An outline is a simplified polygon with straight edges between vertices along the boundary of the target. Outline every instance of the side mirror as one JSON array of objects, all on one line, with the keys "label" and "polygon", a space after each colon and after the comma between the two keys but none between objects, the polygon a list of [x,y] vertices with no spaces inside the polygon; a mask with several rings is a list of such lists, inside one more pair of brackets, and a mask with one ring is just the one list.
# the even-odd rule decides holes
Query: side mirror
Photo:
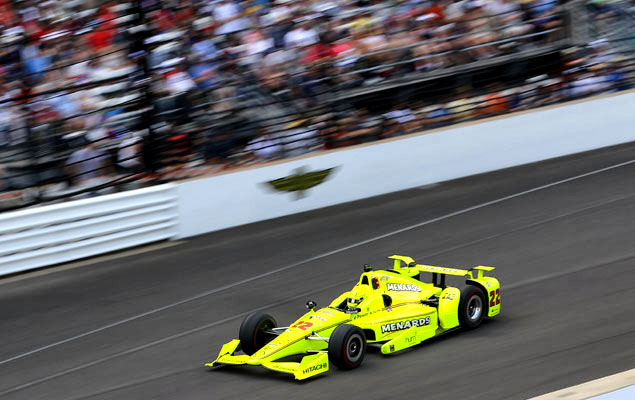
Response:
[{"label": "side mirror", "polygon": [[312,310],[317,307],[317,303],[313,301],[307,301],[306,306],[307,309]]}]

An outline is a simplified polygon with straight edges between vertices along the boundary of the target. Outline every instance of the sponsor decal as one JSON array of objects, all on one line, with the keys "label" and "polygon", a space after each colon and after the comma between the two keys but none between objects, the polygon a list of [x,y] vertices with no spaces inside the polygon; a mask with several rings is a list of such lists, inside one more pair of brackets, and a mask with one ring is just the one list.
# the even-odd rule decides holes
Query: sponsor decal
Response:
[{"label": "sponsor decal", "polygon": [[270,367],[271,369],[283,372],[294,373],[295,371],[296,370],[292,367],[288,367],[277,364],[273,365],[269,365],[269,369]]},{"label": "sponsor decal", "polygon": [[322,170],[307,172],[305,167],[301,167],[296,169],[289,176],[269,181],[265,183],[276,191],[295,193],[296,197],[296,200],[306,197],[305,191],[324,182],[335,169],[336,168],[330,168]]},{"label": "sponsor decal", "polygon": [[381,325],[381,333],[387,333],[411,328],[412,327],[420,327],[425,326],[430,324],[430,317],[425,317],[419,318],[403,321],[387,324]]},{"label": "sponsor decal", "polygon": [[353,321],[355,319],[358,319],[366,316],[370,314],[366,312],[367,313],[361,313],[353,314],[352,317]]},{"label": "sponsor decal", "polygon": [[453,300],[455,298],[455,294],[453,293],[445,293],[442,299]]},{"label": "sponsor decal", "polygon": [[316,318],[321,320],[325,322],[327,322],[327,319],[323,317],[316,315],[314,315],[309,318]]},{"label": "sponsor decal", "polygon": [[494,292],[494,290],[490,291],[489,296],[490,294],[490,302],[489,306],[491,307],[495,307],[495,306],[500,304],[500,289],[496,289]]},{"label": "sponsor decal", "polygon": [[404,284],[392,283],[388,283],[386,288],[390,291],[406,291],[421,292],[421,288],[419,286],[412,284]]},{"label": "sponsor decal", "polygon": [[390,279],[390,277],[386,275],[382,275],[380,278],[381,281],[386,281]]},{"label": "sponsor decal", "polygon": [[437,271],[443,273],[453,273],[462,274],[465,272],[464,271],[451,268],[440,267],[432,266],[424,266],[426,271],[430,271],[432,270]]},{"label": "sponsor decal", "polygon": [[323,363],[321,364],[315,365],[307,368],[302,371],[304,373],[302,374],[307,374],[321,370],[327,368],[327,363]]},{"label": "sponsor decal", "polygon": [[306,321],[299,321],[289,327],[292,328],[297,328],[305,331],[308,327],[309,328],[313,326],[313,323]]},{"label": "sponsor decal", "polygon": [[394,352],[395,350],[395,346],[391,344],[390,347],[390,352]]}]

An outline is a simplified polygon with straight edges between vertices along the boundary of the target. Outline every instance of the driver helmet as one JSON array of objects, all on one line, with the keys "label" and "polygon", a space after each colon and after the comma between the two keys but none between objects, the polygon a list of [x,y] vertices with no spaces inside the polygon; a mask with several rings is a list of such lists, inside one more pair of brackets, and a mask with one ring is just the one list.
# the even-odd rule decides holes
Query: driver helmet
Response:
[{"label": "driver helmet", "polygon": [[368,285],[361,285],[354,287],[352,291],[351,291],[347,300],[347,307],[350,309],[359,307],[359,305],[364,299],[368,297],[368,292],[369,290]]}]

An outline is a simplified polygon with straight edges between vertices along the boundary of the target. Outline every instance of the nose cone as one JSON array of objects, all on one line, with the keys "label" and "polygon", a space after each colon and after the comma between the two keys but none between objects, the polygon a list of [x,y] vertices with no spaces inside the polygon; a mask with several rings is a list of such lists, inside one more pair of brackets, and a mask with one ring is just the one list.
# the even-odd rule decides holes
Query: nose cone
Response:
[{"label": "nose cone", "polygon": [[264,361],[268,361],[303,352],[298,346],[303,344],[305,337],[311,334],[311,332],[299,332],[295,329],[291,328],[281,334],[258,351],[252,355],[248,362],[250,364],[260,364]]},{"label": "nose cone", "polygon": [[[247,362],[247,364],[256,365],[260,365],[264,361],[268,359],[279,351],[281,347],[277,338],[275,340],[266,345],[251,356]],[[285,334],[283,333],[281,336]]]}]

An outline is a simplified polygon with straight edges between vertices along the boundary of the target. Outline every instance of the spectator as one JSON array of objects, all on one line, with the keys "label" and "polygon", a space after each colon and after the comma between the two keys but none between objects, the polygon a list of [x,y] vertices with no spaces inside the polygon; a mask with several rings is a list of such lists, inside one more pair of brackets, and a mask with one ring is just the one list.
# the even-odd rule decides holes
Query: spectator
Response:
[{"label": "spectator", "polygon": [[122,141],[118,147],[118,152],[117,165],[120,171],[126,173],[137,172],[141,172],[145,169],[142,160],[142,147],[143,141],[141,136],[134,134]]},{"label": "spectator", "polygon": [[261,162],[277,159],[283,156],[283,147],[280,141],[272,136],[263,129],[260,130],[260,135],[251,140],[245,148],[245,151],[249,153],[253,159],[253,160]]},{"label": "spectator", "polygon": [[319,38],[318,34],[311,26],[310,22],[306,20],[301,20],[295,24],[294,28],[284,35],[284,45],[288,48],[304,48],[315,44],[319,42]]},{"label": "spectator", "polygon": [[89,142],[81,148],[73,152],[67,160],[65,169],[67,175],[72,182],[81,182],[105,176],[110,173],[110,164],[109,159],[105,152],[97,148],[96,143]]},{"label": "spectator", "polygon": [[216,30],[216,35],[222,35],[234,33],[241,31],[249,27],[249,20],[243,17],[239,6],[230,0],[218,0],[213,9],[214,19],[220,25]]},{"label": "spectator", "polygon": [[404,129],[404,125],[400,124],[395,120],[389,119],[384,122],[383,131],[381,135],[382,138],[388,138],[401,136],[406,134],[408,132]]},{"label": "spectator", "polygon": [[209,136],[205,146],[205,158],[212,162],[222,164],[228,162],[234,148],[234,143],[229,133],[225,130],[221,130],[220,132]]},{"label": "spectator", "polygon": [[1,163],[0,166],[0,193],[8,189],[9,186],[8,181],[6,178],[7,173],[3,165]]},{"label": "spectator", "polygon": [[97,28],[87,35],[87,41],[95,51],[100,51],[111,47],[114,43],[116,33],[116,22],[113,20],[117,17],[114,8],[116,3],[112,1],[109,1],[101,6],[97,14],[97,17],[94,21]]},{"label": "spectator", "polygon": [[203,32],[199,38],[192,44],[191,48],[193,55],[197,57],[203,61],[207,62],[215,60],[219,55],[218,50],[213,42],[211,32]]},{"label": "spectator", "polygon": [[[542,35],[525,38],[519,36],[561,28],[563,22],[559,0],[360,1],[216,0],[201,2],[186,0],[143,2],[150,39],[132,29],[138,21],[117,17],[138,13],[127,4],[108,0],[99,4],[81,3],[69,8],[57,2],[27,0],[15,3],[0,2],[4,47],[0,47],[0,102],[0,142],[0,146],[12,147],[26,140],[26,115],[30,115],[31,135],[52,138],[37,143],[43,155],[58,152],[57,138],[84,131],[111,149],[118,149],[119,168],[143,168],[138,157],[127,153],[128,145],[138,155],[138,142],[130,136],[130,124],[166,122],[169,129],[159,135],[160,144],[171,143],[172,149],[158,146],[165,160],[188,165],[201,145],[210,162],[234,163],[234,152],[244,149],[257,160],[304,154],[317,149],[344,146],[468,120],[559,102],[563,99],[628,88],[633,78],[628,63],[622,62],[614,40],[598,40],[581,49],[564,68],[565,74],[530,60],[531,68],[549,74],[518,84],[530,75],[521,68],[506,72],[481,98],[471,84],[478,88],[492,81],[485,66],[496,56],[539,46],[551,40]],[[609,3],[595,2],[607,18],[617,15]],[[260,121],[274,126],[269,132],[251,133]],[[441,94],[430,76],[436,73],[447,87]],[[370,94],[383,88],[386,79],[386,87],[396,86],[370,101]],[[73,156],[83,160],[83,153],[100,150],[83,148]],[[476,62],[482,73],[460,65]],[[406,82],[422,82],[421,77],[431,89],[418,83],[404,89]],[[33,99],[13,101],[23,95],[36,95]],[[121,159],[133,157],[135,164],[125,165]],[[455,70],[469,71],[457,77]],[[259,142],[272,143],[258,149]]]},{"label": "spectator", "polygon": [[481,116],[493,116],[503,114],[507,112],[509,108],[509,99],[502,93],[502,89],[499,85],[493,84],[488,86],[487,91],[491,93],[483,96],[481,106],[477,113]]},{"label": "spectator", "polygon": [[454,122],[460,122],[465,121],[471,118],[475,109],[478,107],[478,101],[474,101],[467,97],[471,91],[471,89],[461,88],[455,96],[455,100],[454,100],[447,104],[447,108],[451,115]]},{"label": "spectator", "polygon": [[291,157],[304,154],[314,150],[320,146],[319,131],[316,126],[309,125],[309,120],[296,115],[296,119],[285,126],[280,139],[286,156]]},{"label": "spectator", "polygon": [[23,48],[21,56],[24,63],[24,73],[29,76],[31,81],[38,82],[45,74],[43,71],[47,69],[51,66],[52,62],[50,47],[48,45],[36,43],[30,43]]},{"label": "spectator", "polygon": [[192,56],[192,65],[187,71],[198,88],[199,89],[204,90],[208,90],[219,86],[220,84],[216,69],[213,64],[202,59],[197,56]]},{"label": "spectator", "polygon": [[439,104],[424,107],[421,111],[424,116],[423,118],[425,122],[424,126],[430,129],[435,129],[447,125],[452,120],[452,116],[444,106]]},{"label": "spectator", "polygon": [[393,107],[392,111],[388,112],[389,113],[384,114],[384,117],[390,120],[395,121],[399,124],[405,124],[415,120],[415,117],[410,109],[405,104],[401,104]]},{"label": "spectator", "polygon": [[528,0],[524,4],[527,9],[527,16],[531,19],[536,31],[540,32],[557,27],[561,24],[561,19],[558,14],[559,6],[559,0]]}]

